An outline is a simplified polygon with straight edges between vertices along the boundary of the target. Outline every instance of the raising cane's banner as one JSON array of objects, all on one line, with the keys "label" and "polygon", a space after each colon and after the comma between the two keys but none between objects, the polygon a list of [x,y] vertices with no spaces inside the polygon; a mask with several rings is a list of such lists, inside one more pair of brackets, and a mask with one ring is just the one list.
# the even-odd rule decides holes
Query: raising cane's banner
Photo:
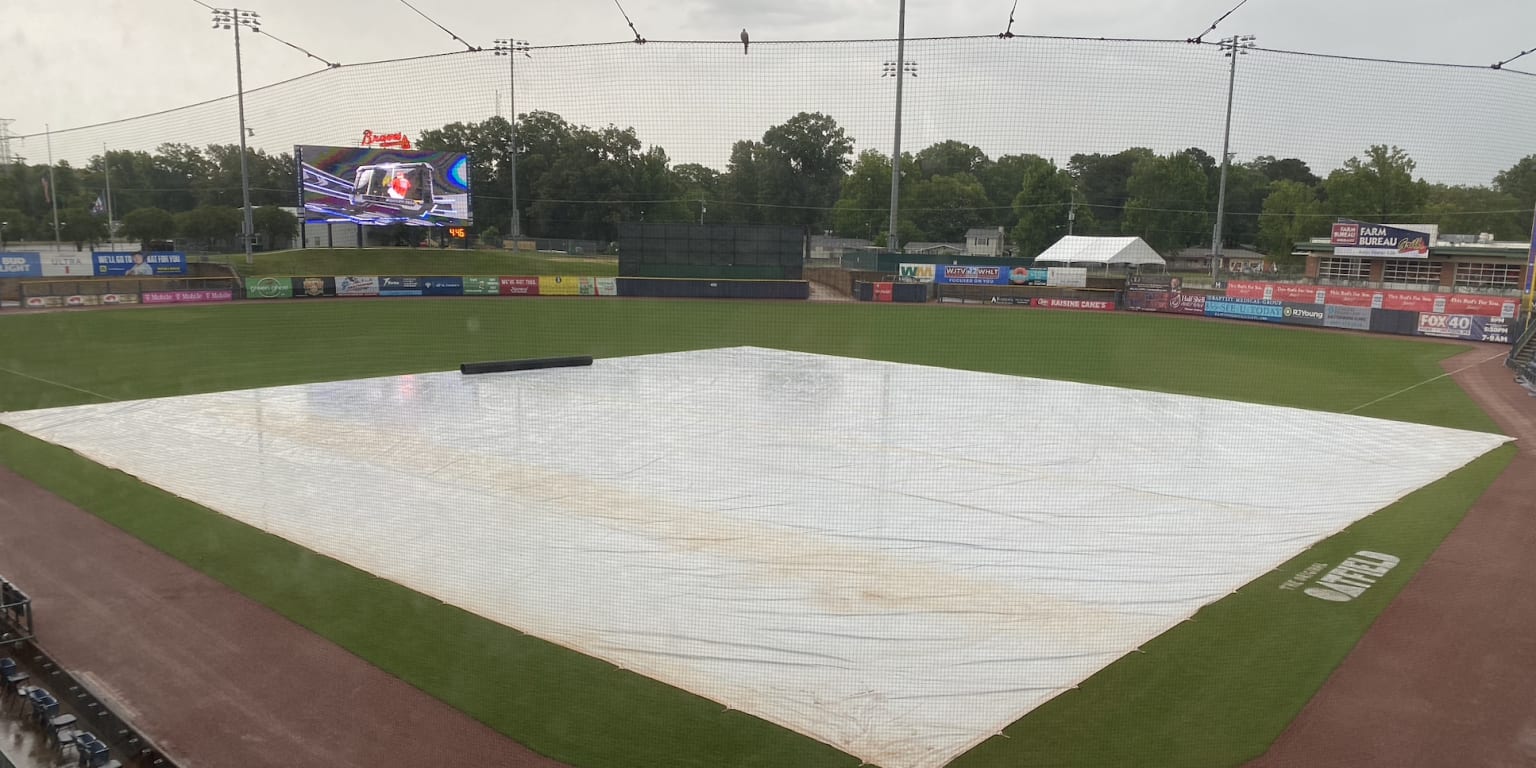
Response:
[{"label": "raising cane's banner", "polygon": [[1471,294],[1443,293],[1346,287],[1230,281],[1225,294],[1230,298],[1276,301],[1447,314],[1458,314],[1507,318],[1515,317],[1519,301],[1512,297]]},{"label": "raising cane's banner", "polygon": [[1334,254],[1341,256],[1407,258],[1429,258],[1430,235],[1423,232],[1384,225],[1352,221],[1341,221],[1333,224],[1330,241],[1334,248]]}]

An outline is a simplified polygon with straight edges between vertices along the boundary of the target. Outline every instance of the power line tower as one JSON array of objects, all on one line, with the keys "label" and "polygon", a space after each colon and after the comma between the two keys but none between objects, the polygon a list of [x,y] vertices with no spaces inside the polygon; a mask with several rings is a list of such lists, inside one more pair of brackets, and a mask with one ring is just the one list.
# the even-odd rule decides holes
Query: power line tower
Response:
[{"label": "power line tower", "polygon": [[11,151],[11,137],[9,126],[14,119],[0,118],[0,166],[10,165],[18,161]]}]

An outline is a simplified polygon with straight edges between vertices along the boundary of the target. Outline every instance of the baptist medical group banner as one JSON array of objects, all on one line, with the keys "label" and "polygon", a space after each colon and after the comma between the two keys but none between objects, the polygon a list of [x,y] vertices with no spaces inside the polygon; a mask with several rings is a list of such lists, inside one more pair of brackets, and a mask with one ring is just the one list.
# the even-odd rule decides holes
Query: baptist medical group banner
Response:
[{"label": "baptist medical group banner", "polygon": [[1518,298],[1475,294],[1375,289],[1365,288],[1232,281],[1227,284],[1226,295],[1230,298],[1281,301],[1442,314],[1460,314],[1507,318],[1517,316]]}]

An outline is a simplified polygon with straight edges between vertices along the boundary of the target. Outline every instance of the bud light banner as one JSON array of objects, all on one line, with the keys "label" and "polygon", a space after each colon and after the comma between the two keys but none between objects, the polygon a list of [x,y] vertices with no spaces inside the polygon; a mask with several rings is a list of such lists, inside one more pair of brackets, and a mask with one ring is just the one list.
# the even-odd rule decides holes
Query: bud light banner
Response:
[{"label": "bud light banner", "polygon": [[1508,326],[1504,318],[1482,316],[1451,314],[1419,313],[1416,334],[1426,336],[1498,343],[1510,343]]},{"label": "bud light banner", "polygon": [[42,277],[42,268],[40,254],[35,252],[0,252],[0,278]]},{"label": "bud light banner", "polygon": [[186,274],[187,270],[186,255],[181,252],[136,252],[96,252],[92,254],[95,275],[104,276],[148,277]]},{"label": "bud light banner", "polygon": [[977,266],[935,265],[935,283],[942,284],[971,285],[1006,285],[1010,283],[1010,268],[1001,266]]},{"label": "bud light banner", "polygon": [[1334,248],[1334,254],[1342,256],[1428,259],[1431,236],[1427,233],[1384,225],[1350,221],[1333,223],[1330,241]]}]

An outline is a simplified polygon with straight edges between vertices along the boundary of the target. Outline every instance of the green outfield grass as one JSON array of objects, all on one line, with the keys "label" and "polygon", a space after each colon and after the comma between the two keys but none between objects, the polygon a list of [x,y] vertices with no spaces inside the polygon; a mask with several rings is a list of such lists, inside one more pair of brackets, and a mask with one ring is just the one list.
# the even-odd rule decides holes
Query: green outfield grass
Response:
[{"label": "green outfield grass", "polygon": [[[621,355],[745,344],[1082,381],[1344,412],[1440,374],[1439,361],[1462,348],[1401,338],[1309,332],[1158,316],[925,306],[570,299],[460,299],[297,303],[38,314],[0,319],[0,410],[449,369],[466,360],[564,354]],[[83,507],[545,754],[583,768],[855,766],[859,761],[786,730],[467,614],[240,524],[12,430],[0,429],[0,461]],[[967,768],[1031,765],[1223,765],[1261,754],[1513,454],[1507,446],[1335,536],[1156,639],[961,758]],[[1358,549],[1387,550],[1403,560],[1387,579],[1353,603],[1326,603],[1278,586],[1311,562],[1335,563]],[[1495,426],[1446,378],[1359,410],[1364,415],[1489,431]],[[1254,446],[1254,462],[1284,446]],[[1184,425],[1173,424],[1171,451]]]},{"label": "green outfield grass", "polygon": [[541,275],[614,276],[618,274],[617,259],[598,257],[580,257],[499,250],[369,248],[365,249],[308,249],[255,254],[253,265],[245,265],[243,256],[230,256],[225,259],[241,276],[298,275]]}]

